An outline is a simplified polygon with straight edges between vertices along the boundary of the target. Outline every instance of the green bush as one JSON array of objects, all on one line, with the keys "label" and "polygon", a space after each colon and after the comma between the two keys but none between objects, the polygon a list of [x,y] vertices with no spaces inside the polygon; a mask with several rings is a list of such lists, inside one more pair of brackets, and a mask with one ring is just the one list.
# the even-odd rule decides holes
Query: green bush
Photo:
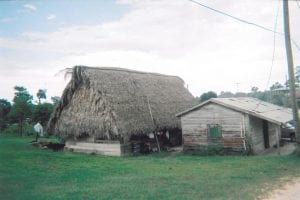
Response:
[{"label": "green bush", "polygon": [[4,134],[8,134],[13,135],[14,134],[18,134],[19,130],[19,128],[18,124],[10,124],[12,125],[8,125],[7,128],[6,128],[0,133]]},{"label": "green bush", "polygon": [[222,144],[212,144],[214,143],[210,144],[207,146],[207,151],[209,155],[219,155],[221,154],[222,156],[224,149],[224,145]]},{"label": "green bush", "polygon": [[[1,130],[1,134],[18,135],[20,134],[20,128],[19,124],[15,123],[13,124],[11,124],[6,127],[8,128],[5,128],[2,132]],[[23,127],[23,134],[26,135],[30,135],[34,134],[33,129],[33,125],[32,125],[29,123],[24,123],[22,129]]]}]

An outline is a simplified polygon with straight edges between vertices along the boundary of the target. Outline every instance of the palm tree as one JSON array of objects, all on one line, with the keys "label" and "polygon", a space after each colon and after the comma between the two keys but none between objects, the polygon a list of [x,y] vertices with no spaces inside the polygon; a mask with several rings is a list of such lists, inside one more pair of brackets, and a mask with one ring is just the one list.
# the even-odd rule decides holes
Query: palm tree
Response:
[{"label": "palm tree", "polygon": [[46,99],[46,89],[39,89],[36,95],[37,95],[38,101],[39,99],[39,105],[41,103],[41,99]]}]

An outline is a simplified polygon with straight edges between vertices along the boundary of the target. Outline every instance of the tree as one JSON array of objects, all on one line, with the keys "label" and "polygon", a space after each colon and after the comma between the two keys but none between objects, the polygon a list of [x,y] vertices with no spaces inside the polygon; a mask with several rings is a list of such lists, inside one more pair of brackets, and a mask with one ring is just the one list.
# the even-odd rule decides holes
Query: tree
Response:
[{"label": "tree", "polygon": [[235,95],[235,97],[247,97],[249,95],[247,93],[241,92],[237,92]]},{"label": "tree", "polygon": [[39,122],[42,124],[40,125],[46,126],[47,123],[54,108],[54,105],[49,103],[42,103],[44,104],[39,104],[35,106],[33,113],[33,121],[35,122]]},{"label": "tree", "polygon": [[[294,72],[295,78],[295,86],[296,88],[300,88],[300,66],[296,66],[295,69],[295,74]],[[284,84],[286,87],[287,88],[291,87],[290,86],[290,81],[288,78]]]},{"label": "tree", "polygon": [[217,94],[215,92],[211,91],[204,93],[200,96],[200,102],[203,102],[209,100],[211,98],[216,98],[217,96]]},{"label": "tree", "polygon": [[16,90],[14,99],[13,100],[13,104],[9,113],[9,117],[11,122],[16,123],[20,124],[19,125],[20,134],[22,135],[23,133],[23,128],[24,122],[26,119],[31,117],[32,111],[32,106],[33,108],[32,101],[32,97],[28,92],[26,88],[19,86],[15,86],[14,89]]},{"label": "tree", "polygon": [[278,82],[275,82],[270,88],[271,91],[273,91],[277,89],[281,89],[284,88],[283,85]]},{"label": "tree", "polygon": [[7,117],[9,112],[10,112],[11,108],[11,103],[5,99],[0,99],[0,131],[6,128],[8,121]]},{"label": "tree", "polygon": [[251,93],[257,93],[259,89],[259,88],[255,86],[251,88]]},{"label": "tree", "polygon": [[259,99],[263,101],[268,101],[269,100],[268,96],[269,98],[269,91],[265,91],[261,92],[263,91],[258,91],[258,92],[253,94],[252,97]]},{"label": "tree", "polygon": [[14,103],[17,99],[22,98],[24,100],[26,100],[26,102],[31,102],[33,98],[32,95],[30,95],[26,88],[21,86],[15,86],[14,89],[15,91],[16,89],[15,94],[13,101]]},{"label": "tree", "polygon": [[221,98],[228,98],[233,97],[236,95],[229,91],[221,91],[220,95],[218,96]]},{"label": "tree", "polygon": [[39,105],[41,103],[41,99],[46,99],[46,89],[39,89],[36,95],[37,95],[38,101],[39,99]]},{"label": "tree", "polygon": [[52,101],[54,106],[58,105],[59,101],[60,101],[60,97],[58,96],[55,96],[51,97],[51,99]]}]

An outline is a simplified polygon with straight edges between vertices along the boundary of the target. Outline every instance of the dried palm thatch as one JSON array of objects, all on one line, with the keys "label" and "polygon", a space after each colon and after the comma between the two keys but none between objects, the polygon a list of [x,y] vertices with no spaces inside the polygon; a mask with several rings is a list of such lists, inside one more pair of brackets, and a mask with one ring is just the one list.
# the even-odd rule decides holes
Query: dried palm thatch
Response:
[{"label": "dried palm thatch", "polygon": [[60,102],[50,119],[48,125],[48,133],[57,134],[63,137],[87,135],[98,139],[119,140],[127,140],[133,134],[142,134],[156,131],[180,128],[180,122],[175,115],[181,111],[185,110],[197,104],[195,99],[184,86],[183,80],[178,77],[173,76],[169,76],[153,73],[148,73],[118,68],[97,68],[81,66],[75,66],[73,69],[72,77],[63,94]]}]

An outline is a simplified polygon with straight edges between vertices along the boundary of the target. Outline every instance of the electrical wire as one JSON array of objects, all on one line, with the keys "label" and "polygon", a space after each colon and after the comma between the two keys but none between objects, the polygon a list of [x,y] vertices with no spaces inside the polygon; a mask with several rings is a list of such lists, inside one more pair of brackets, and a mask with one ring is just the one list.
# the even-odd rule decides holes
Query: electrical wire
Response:
[{"label": "electrical wire", "polygon": [[[300,48],[298,44],[291,38],[291,40],[294,45],[295,47],[296,45],[296,47],[300,52]],[[299,0],[295,0],[298,7],[300,10],[300,2],[299,4],[300,1]]]},{"label": "electrical wire", "polygon": [[213,11],[218,13],[224,15],[233,19],[241,22],[244,23],[255,26],[259,28],[263,29],[267,31],[273,32],[274,31],[268,28],[255,23],[251,22],[248,21],[234,16],[226,13],[222,11],[218,10],[208,6],[196,1],[192,0],[187,0],[189,1],[199,5]]},{"label": "electrical wire", "polygon": [[[274,24],[274,28],[273,30],[263,26],[256,23],[251,22],[234,16],[219,10],[213,8],[203,4],[194,0],[187,0],[189,1],[196,4],[213,11],[228,17],[240,22],[248,24],[273,33],[273,44],[272,57],[270,69],[268,78],[266,86],[266,88],[268,88],[272,74],[274,63],[275,58],[276,40],[276,35],[283,35],[285,34],[277,31],[277,26],[279,11],[279,7],[280,0],[278,2],[277,10]],[[298,50],[299,52],[300,50],[300,49],[298,45],[295,40],[291,39],[292,42]],[[256,106],[254,110],[256,110],[259,106],[261,103],[260,101]]]},{"label": "electrical wire", "polygon": [[[275,34],[284,35],[284,33],[275,31],[271,29],[266,27],[253,22],[248,21],[234,16],[224,12],[211,7],[197,1],[193,0],[187,0],[193,3],[203,7],[212,11],[216,12],[220,14],[228,17],[240,22],[257,27],[258,28],[271,32]],[[295,40],[291,39],[292,43],[294,44],[298,51],[300,51],[300,47],[299,46],[296,42]]]},{"label": "electrical wire", "polygon": [[276,33],[278,20],[279,10],[280,5],[279,7],[280,0],[278,0],[277,12],[276,13],[274,25],[273,39],[273,43],[272,58],[269,74],[266,86],[266,90],[268,88],[272,74],[274,63],[275,57],[276,41]]},{"label": "electrical wire", "polygon": [[[269,72],[268,81],[267,79],[266,89],[265,89],[266,91],[269,85],[272,74],[274,63],[275,58],[276,42],[276,34],[278,19],[279,11],[280,5],[279,7],[280,1],[281,0],[278,0],[278,2],[276,14],[274,23],[273,40],[273,44],[272,57],[271,64]],[[262,102],[263,101],[259,101],[256,106],[255,105],[254,111],[256,111]]]},{"label": "electrical wire", "polygon": [[300,51],[300,47],[299,46],[295,41],[295,40],[291,38],[291,40],[294,45],[297,49],[299,51]]}]

